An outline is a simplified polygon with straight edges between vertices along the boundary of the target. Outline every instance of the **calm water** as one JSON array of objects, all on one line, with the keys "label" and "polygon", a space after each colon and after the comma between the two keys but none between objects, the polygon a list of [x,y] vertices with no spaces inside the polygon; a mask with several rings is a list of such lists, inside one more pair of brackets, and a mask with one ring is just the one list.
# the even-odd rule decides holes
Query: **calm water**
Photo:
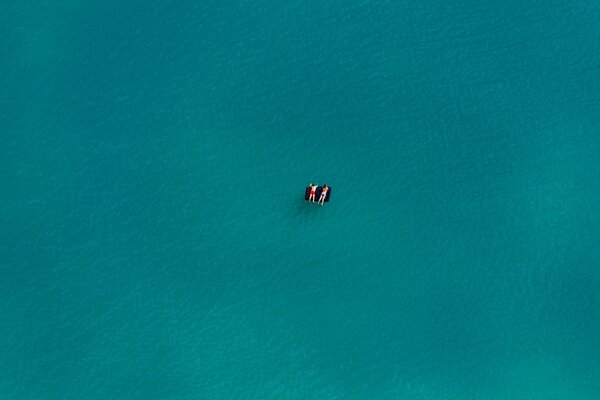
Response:
[{"label": "calm water", "polygon": [[[70,1],[56,2],[24,1],[3,4],[0,20],[0,399],[518,399],[597,399],[600,387],[600,5],[597,1],[309,1]],[[303,202],[304,187],[312,180],[333,186],[331,201],[323,207]]]}]

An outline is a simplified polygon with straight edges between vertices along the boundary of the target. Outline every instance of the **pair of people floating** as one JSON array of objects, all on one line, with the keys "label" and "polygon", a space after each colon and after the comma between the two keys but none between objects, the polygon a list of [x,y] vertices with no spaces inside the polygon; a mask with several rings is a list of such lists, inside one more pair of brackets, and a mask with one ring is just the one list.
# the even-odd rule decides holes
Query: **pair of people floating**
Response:
[{"label": "pair of people floating", "polygon": [[319,199],[318,199],[317,203],[323,205],[325,201],[328,201],[328,196],[327,196],[330,190],[330,188],[325,184],[322,188],[317,185],[313,183],[310,183],[307,189],[308,193],[308,198],[306,199],[310,202],[315,202],[316,195],[318,190],[320,189]]}]

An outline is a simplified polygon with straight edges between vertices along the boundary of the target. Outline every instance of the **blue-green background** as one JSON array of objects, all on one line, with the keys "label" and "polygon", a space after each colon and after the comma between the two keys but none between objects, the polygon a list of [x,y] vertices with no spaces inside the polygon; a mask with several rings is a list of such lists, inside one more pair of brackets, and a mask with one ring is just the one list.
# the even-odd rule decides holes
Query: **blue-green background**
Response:
[{"label": "blue-green background", "polygon": [[[4,1],[0,19],[0,399],[370,399],[596,399],[600,389],[600,6],[597,0],[361,1],[306,0],[266,1],[23,1]],[[323,207],[303,201],[304,188],[311,180],[333,186],[331,201]]]}]

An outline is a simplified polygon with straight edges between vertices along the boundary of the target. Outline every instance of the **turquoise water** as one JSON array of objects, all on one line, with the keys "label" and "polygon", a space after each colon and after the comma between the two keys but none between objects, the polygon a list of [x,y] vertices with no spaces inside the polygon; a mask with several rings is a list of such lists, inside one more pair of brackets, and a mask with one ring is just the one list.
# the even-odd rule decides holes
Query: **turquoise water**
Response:
[{"label": "turquoise water", "polygon": [[[600,34],[600,4],[596,1],[324,1],[70,1],[63,2],[11,1],[0,10],[0,314],[0,399],[596,399],[600,389]],[[331,201],[322,207],[303,201],[304,188],[311,180],[333,186]]]}]

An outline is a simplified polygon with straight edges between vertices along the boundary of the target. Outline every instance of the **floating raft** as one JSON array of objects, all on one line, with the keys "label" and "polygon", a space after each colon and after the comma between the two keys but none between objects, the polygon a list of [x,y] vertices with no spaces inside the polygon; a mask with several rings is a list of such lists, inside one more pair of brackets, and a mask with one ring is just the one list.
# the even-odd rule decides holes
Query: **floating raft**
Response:
[{"label": "floating raft", "polygon": [[[316,203],[319,199],[323,189],[323,187],[319,186],[318,186],[315,193],[315,201]],[[326,196],[324,200],[326,202],[328,202],[331,194],[332,188],[328,185],[328,190]],[[307,186],[305,192],[305,200],[308,200],[310,195],[310,186]]]}]

